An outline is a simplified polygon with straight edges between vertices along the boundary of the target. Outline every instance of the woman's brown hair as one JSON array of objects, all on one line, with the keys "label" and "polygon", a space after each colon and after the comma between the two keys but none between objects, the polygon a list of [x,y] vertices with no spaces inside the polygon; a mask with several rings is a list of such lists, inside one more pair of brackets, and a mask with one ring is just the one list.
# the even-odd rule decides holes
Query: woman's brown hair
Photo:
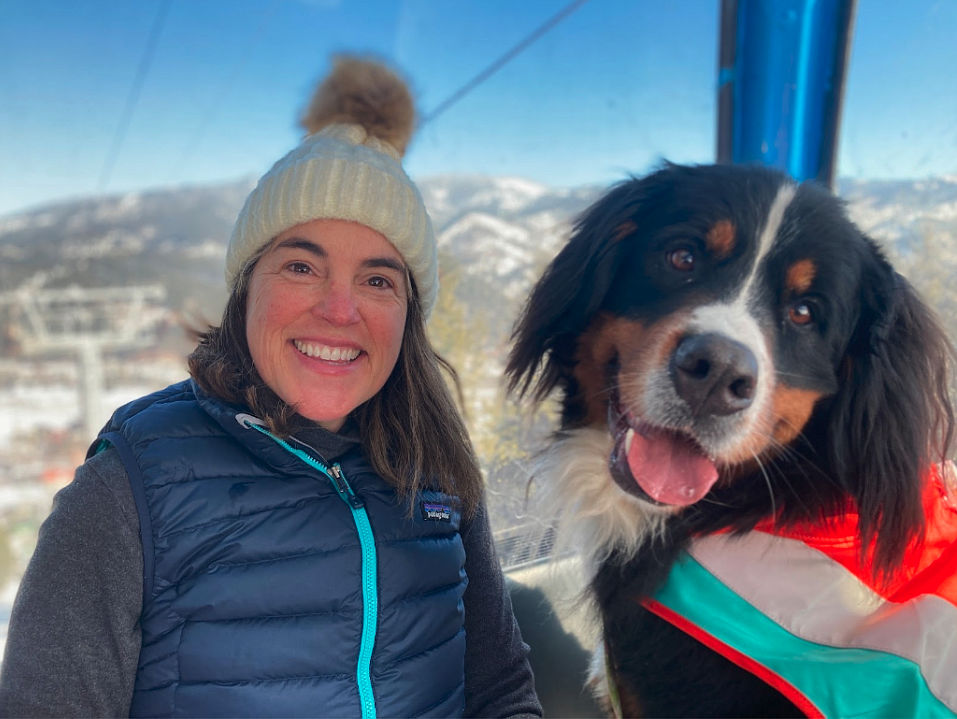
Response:
[{"label": "woman's brown hair", "polygon": [[[410,276],[410,297],[400,353],[394,369],[381,390],[351,414],[358,425],[365,452],[375,471],[395,488],[400,496],[413,497],[418,490],[433,485],[447,493],[458,496],[467,515],[475,510],[483,495],[483,481],[466,428],[440,370],[444,368],[458,385],[454,369],[434,351],[428,338],[415,284]],[[295,407],[284,402],[265,384],[254,366],[246,338],[246,309],[250,277],[258,261],[268,249],[268,243],[246,263],[228,299],[220,325],[198,333],[198,344],[189,357],[190,374],[205,392],[224,401],[249,407],[251,413],[265,421],[271,432],[280,437],[287,437],[306,420],[297,415]]]}]

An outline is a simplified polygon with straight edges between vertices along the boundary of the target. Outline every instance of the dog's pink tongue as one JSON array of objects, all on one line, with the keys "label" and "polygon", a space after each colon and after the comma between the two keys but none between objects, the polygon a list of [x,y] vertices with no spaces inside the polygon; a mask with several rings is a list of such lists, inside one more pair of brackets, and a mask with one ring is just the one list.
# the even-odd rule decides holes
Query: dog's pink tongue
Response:
[{"label": "dog's pink tongue", "polygon": [[718,472],[713,462],[702,454],[693,444],[669,433],[653,432],[649,438],[635,431],[626,457],[633,476],[641,487],[650,497],[663,504],[683,506],[697,502],[708,492],[718,478]]}]

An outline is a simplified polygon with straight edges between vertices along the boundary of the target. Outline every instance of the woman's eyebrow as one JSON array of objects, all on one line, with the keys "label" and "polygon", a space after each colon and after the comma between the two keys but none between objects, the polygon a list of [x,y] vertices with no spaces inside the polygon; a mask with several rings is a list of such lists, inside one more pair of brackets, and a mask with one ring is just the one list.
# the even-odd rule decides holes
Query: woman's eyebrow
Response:
[{"label": "woman's eyebrow", "polygon": [[361,266],[368,268],[389,268],[401,273],[406,272],[406,268],[402,263],[395,259],[390,257],[381,257],[377,258],[370,258],[363,261]]},{"label": "woman's eyebrow", "polygon": [[302,238],[292,237],[284,240],[277,244],[275,249],[288,248],[299,249],[307,251],[321,258],[327,258],[328,254],[322,246],[314,242]]}]

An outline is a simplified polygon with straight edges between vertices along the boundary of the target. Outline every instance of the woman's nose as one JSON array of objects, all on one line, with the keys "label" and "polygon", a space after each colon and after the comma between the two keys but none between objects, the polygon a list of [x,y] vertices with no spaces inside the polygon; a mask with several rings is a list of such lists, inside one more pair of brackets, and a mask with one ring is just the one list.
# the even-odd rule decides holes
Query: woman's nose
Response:
[{"label": "woman's nose", "polygon": [[356,298],[353,293],[351,287],[336,283],[330,283],[323,291],[322,296],[314,307],[314,313],[333,324],[342,326],[358,322],[360,318]]}]

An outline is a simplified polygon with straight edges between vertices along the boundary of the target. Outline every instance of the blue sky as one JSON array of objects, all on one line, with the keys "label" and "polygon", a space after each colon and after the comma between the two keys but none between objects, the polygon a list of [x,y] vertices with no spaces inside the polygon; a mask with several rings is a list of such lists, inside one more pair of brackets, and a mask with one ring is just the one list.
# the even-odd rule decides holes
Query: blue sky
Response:
[{"label": "blue sky", "polygon": [[[567,3],[560,0],[0,0],[0,215],[71,197],[257,177],[300,139],[296,118],[335,51],[371,51],[396,63],[411,80],[420,111],[427,113]],[[610,182],[646,170],[661,158],[702,163],[713,160],[718,0],[591,0],[456,105],[420,131],[405,161],[413,178],[449,173],[515,174],[555,186]],[[952,0],[860,0],[842,136],[840,175],[857,177],[915,177],[957,173],[957,3]],[[102,177],[157,11],[168,1],[168,12],[135,108],[104,187]]]}]

